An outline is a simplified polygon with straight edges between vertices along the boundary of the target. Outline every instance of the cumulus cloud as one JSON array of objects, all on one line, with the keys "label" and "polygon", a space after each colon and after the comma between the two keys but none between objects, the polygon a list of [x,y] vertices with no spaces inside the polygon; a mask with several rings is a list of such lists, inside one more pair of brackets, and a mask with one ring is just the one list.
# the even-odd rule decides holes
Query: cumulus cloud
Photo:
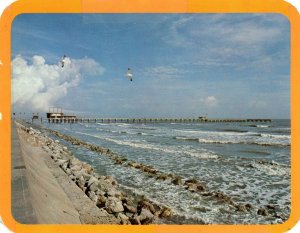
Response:
[{"label": "cumulus cloud", "polygon": [[218,104],[218,99],[217,101],[216,97],[212,96],[207,96],[209,97],[203,98],[202,97],[201,102],[207,107],[216,107]]},{"label": "cumulus cloud", "polygon": [[95,76],[102,75],[104,71],[104,68],[94,60],[90,58],[77,59],[65,58],[65,64],[62,68],[60,64],[47,64],[44,57],[36,55],[32,57],[31,61],[28,61],[20,55],[18,55],[13,60],[11,64],[12,66],[12,105],[16,108],[28,109],[38,111],[46,111],[49,106],[53,106],[60,99],[66,96],[70,88],[77,86],[84,77],[89,76]]}]

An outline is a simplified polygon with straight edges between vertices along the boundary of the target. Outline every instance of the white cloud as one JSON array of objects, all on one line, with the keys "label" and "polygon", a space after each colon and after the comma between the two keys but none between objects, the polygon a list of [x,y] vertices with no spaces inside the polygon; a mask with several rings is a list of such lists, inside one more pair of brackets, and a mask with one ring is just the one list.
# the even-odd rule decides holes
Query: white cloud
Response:
[{"label": "white cloud", "polygon": [[167,42],[172,44],[176,46],[183,47],[190,45],[191,43],[184,34],[180,32],[181,28],[183,28],[187,26],[193,20],[194,16],[184,16],[179,19],[172,24],[169,31],[170,35],[164,38]]},{"label": "white cloud", "polygon": [[181,77],[185,72],[181,69],[175,67],[173,66],[168,65],[164,66],[161,66],[149,67],[142,71],[143,75],[149,77],[156,77],[154,78],[160,80],[163,79],[171,79]]},{"label": "white cloud", "polygon": [[216,97],[212,96],[207,96],[209,97],[202,98],[201,101],[206,107],[216,107],[218,105],[218,101]]},{"label": "white cloud", "polygon": [[284,16],[275,14],[199,14],[193,14],[191,15],[184,15],[172,23],[168,30],[168,34],[163,38],[165,42],[179,48],[190,49],[194,50],[196,60],[211,59],[218,59],[217,63],[209,64],[210,65],[221,65],[225,63],[230,63],[235,62],[239,67],[241,59],[244,63],[252,60],[256,60],[270,52],[266,49],[271,45],[276,45],[280,42],[289,40],[288,35],[289,31],[288,22]]},{"label": "white cloud", "polygon": [[104,71],[104,68],[94,60],[89,58],[77,59],[66,58],[64,68],[59,64],[55,64],[51,65],[46,63],[45,59],[41,56],[37,55],[33,56],[30,63],[20,55],[17,55],[12,62],[12,103],[14,108],[25,108],[36,111],[46,111],[49,106],[53,106],[59,100],[67,95],[70,88],[77,86],[82,79],[87,76],[91,76],[102,75]]},{"label": "white cloud", "polygon": [[235,66],[235,63],[231,62],[227,62],[220,58],[203,58],[191,63],[191,64],[199,66],[214,67],[230,67]]},{"label": "white cloud", "polygon": [[269,28],[255,25],[251,24],[244,24],[240,25],[239,26],[239,30],[236,30],[236,33],[232,33],[232,42],[235,42],[245,44],[250,44],[265,43],[272,42],[272,40],[276,40],[276,38],[280,38],[281,34],[281,30],[278,28]]}]

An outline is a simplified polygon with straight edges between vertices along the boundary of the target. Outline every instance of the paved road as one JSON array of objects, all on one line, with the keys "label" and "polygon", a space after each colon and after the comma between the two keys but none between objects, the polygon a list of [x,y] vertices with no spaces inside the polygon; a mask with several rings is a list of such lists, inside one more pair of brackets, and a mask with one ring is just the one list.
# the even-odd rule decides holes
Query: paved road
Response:
[{"label": "paved road", "polygon": [[31,203],[30,194],[28,186],[28,183],[26,175],[26,167],[23,158],[19,138],[16,128],[15,124],[12,122],[12,130],[11,128],[12,136],[11,140],[12,144],[12,168],[11,166],[12,172],[12,202],[12,214],[16,221],[20,223],[27,224],[31,224],[38,223]]}]

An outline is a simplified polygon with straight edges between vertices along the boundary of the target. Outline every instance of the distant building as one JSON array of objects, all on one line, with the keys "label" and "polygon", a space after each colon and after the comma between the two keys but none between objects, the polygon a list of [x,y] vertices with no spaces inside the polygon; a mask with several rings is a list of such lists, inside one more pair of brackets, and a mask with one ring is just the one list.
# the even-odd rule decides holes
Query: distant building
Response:
[{"label": "distant building", "polygon": [[50,122],[55,123],[69,122],[73,122],[73,123],[77,121],[77,116],[75,115],[68,115],[63,113],[62,108],[54,107],[49,107],[49,111],[46,113],[49,124]]}]

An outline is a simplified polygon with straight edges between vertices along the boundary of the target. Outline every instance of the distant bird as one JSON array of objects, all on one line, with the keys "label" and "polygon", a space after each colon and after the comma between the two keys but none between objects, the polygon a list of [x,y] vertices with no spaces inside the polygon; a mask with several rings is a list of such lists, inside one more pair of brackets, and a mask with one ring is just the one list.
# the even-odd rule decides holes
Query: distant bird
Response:
[{"label": "distant bird", "polygon": [[60,62],[62,69],[64,67],[65,63],[66,59],[65,61],[66,55],[64,55]]},{"label": "distant bird", "polygon": [[129,67],[125,76],[131,81],[133,81],[132,77],[133,77],[132,73],[130,68]]}]

